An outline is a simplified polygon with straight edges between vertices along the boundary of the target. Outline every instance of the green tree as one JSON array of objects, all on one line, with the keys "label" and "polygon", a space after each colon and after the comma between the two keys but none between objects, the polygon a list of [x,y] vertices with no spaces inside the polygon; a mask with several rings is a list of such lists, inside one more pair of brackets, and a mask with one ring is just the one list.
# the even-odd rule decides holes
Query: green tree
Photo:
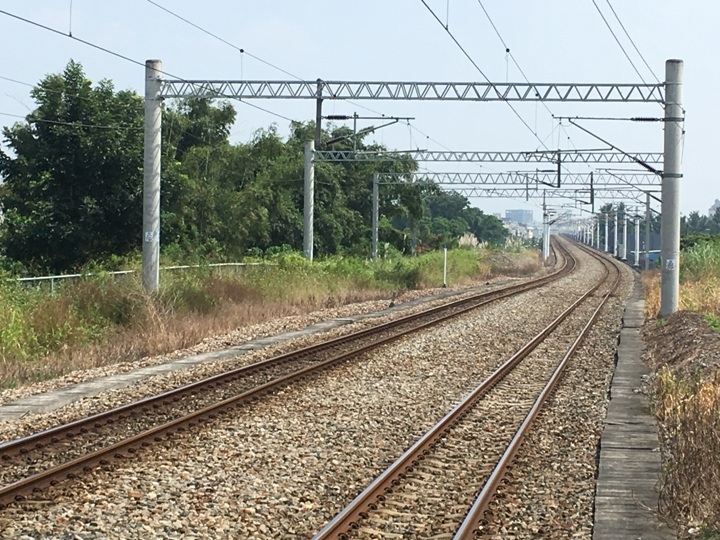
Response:
[{"label": "green tree", "polygon": [[63,271],[81,266],[91,260],[127,252],[137,247],[142,216],[143,100],[132,91],[115,92],[112,82],[102,81],[94,86],[86,77],[80,64],[71,61],[62,74],[48,75],[30,92],[38,106],[25,120],[3,130],[4,140],[14,156],[0,152],[0,176],[5,182],[1,201],[5,217],[0,238],[6,256],[34,270]]}]

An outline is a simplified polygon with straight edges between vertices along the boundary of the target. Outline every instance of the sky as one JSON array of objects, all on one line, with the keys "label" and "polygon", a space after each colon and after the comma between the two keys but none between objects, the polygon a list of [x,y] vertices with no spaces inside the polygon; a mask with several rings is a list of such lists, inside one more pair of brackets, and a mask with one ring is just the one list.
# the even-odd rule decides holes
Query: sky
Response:
[{"label": "sky", "polygon": [[[681,189],[681,212],[706,212],[720,194],[720,183],[712,164],[720,143],[720,109],[716,103],[720,81],[717,56],[720,51],[720,2],[713,0],[463,0],[312,0],[308,1],[186,0],[36,0],[23,2],[0,0],[0,31],[4,45],[0,50],[0,126],[12,125],[35,108],[29,88],[48,74],[61,72],[70,59],[80,62],[91,80],[111,79],[117,89],[132,89],[143,95],[145,59],[161,59],[166,75],[187,79],[275,80],[422,81],[485,82],[480,70],[493,82],[525,82],[516,62],[532,83],[632,83],[664,81],[666,59],[684,60],[683,103],[686,114]],[[600,117],[663,116],[660,104],[562,103],[513,103],[522,122],[505,102],[326,101],[323,113],[414,117],[409,126],[405,121],[377,131],[367,139],[394,149],[524,151],[542,148],[603,148],[603,144],[557,117]],[[663,152],[663,124],[588,119],[581,124],[626,152]],[[256,131],[275,124],[282,136],[288,136],[288,120],[235,101],[238,119],[230,134],[232,142],[249,142]],[[305,121],[314,119],[315,104],[312,100],[258,100],[252,102],[284,117]],[[430,163],[423,166],[435,172],[489,172],[536,169],[536,164],[457,164]],[[470,203],[491,214],[511,208],[529,208],[539,217],[538,201],[472,198]],[[153,5],[159,4],[230,43],[224,43]],[[67,37],[71,35],[129,58],[122,59]],[[627,59],[598,11],[599,7],[631,60]],[[50,27],[58,33],[12,18],[8,13]],[[569,171],[589,172],[589,165],[577,165]],[[444,25],[473,60],[467,58],[445,29]],[[358,127],[377,125],[378,121],[360,120]],[[633,43],[628,38],[610,8],[614,9]]]}]

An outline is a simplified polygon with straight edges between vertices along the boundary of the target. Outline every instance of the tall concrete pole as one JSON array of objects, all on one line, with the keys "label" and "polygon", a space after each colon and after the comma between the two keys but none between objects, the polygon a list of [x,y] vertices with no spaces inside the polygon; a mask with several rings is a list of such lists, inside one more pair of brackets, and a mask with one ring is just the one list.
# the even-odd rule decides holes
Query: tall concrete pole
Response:
[{"label": "tall concrete pole", "polygon": [[682,84],[683,64],[682,60],[666,60],[665,88],[664,165],[662,181],[661,248],[661,298],[660,315],[665,316],[678,311],[679,281],[680,222],[679,191],[681,174],[680,161],[683,142],[683,129],[682,125],[684,113],[682,106]]},{"label": "tall concrete pole", "polygon": [[543,194],[543,240],[542,251],[543,263],[547,260],[549,253],[549,222],[547,208],[545,200],[545,191]]},{"label": "tall concrete pole", "polygon": [[628,228],[627,209],[624,210],[623,217],[623,240],[621,249],[620,258],[625,261],[628,259],[627,254]]},{"label": "tall concrete pole", "polygon": [[616,208],[614,217],[613,238],[613,256],[616,257],[618,256],[618,232],[619,218],[618,220],[619,212]]},{"label": "tall concrete pole", "polygon": [[645,236],[645,254],[644,269],[647,271],[650,267],[650,236],[651,218],[650,195],[649,193],[646,193],[646,213]]},{"label": "tall concrete pole", "polygon": [[313,261],[314,231],[314,179],[315,173],[313,152],[315,148],[315,141],[307,141],[305,145],[304,164],[304,215],[303,250],[305,256],[309,261]]},{"label": "tall concrete pole", "polygon": [[145,291],[152,293],[159,288],[160,219],[161,163],[162,133],[161,129],[162,113],[160,93],[162,64],[161,60],[147,60],[145,66],[144,136],[143,204],[142,282]]},{"label": "tall concrete pole", "polygon": [[635,243],[634,266],[639,269],[640,263],[639,265],[640,255],[640,218],[636,216],[634,221],[635,239]]},{"label": "tall concrete pole", "polygon": [[605,227],[604,234],[605,232],[604,241],[604,251],[605,253],[609,253],[609,249],[608,245],[609,229],[608,222],[609,224],[609,212],[605,212]]},{"label": "tall concrete pole", "polygon": [[321,79],[317,79],[316,102],[316,114],[315,137],[315,141],[314,139],[315,146],[318,150],[321,148],[322,120],[322,105],[323,101],[322,96],[323,84]]},{"label": "tall concrete pole", "polygon": [[378,253],[379,219],[379,175],[377,172],[373,174],[372,199],[372,260],[377,260]]},{"label": "tall concrete pole", "polygon": [[600,220],[599,215],[595,223],[596,232],[595,243],[595,248],[599,250],[600,250]]}]

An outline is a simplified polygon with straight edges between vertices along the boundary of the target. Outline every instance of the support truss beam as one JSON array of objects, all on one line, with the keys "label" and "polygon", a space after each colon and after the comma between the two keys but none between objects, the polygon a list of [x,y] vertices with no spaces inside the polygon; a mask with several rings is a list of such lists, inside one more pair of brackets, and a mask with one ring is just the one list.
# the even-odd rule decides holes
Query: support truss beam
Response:
[{"label": "support truss beam", "polygon": [[521,162],[544,163],[556,162],[559,154],[563,163],[594,163],[627,164],[642,162],[655,164],[662,163],[662,153],[655,153],[649,152],[630,154],[614,151],[569,150],[565,151],[508,151],[504,152],[496,151],[441,151],[419,150],[397,151],[363,151],[341,150],[329,150],[325,151],[316,151],[314,155],[316,160],[331,162],[352,162],[356,161],[373,162],[404,159],[419,162]]},{"label": "support truss beam", "polygon": [[[458,187],[452,186],[445,189],[469,197],[492,198],[521,198],[542,199],[544,194],[547,199],[568,199],[587,202],[590,194],[589,189],[536,189],[526,190],[522,188],[482,187]],[[610,188],[602,187],[594,190],[596,200],[629,200],[638,201],[642,193],[636,189]]]},{"label": "support truss beam", "polygon": [[[430,180],[437,185],[491,185],[514,186],[547,186],[548,190],[557,189],[557,175],[553,172],[549,173],[528,171],[526,172],[474,173],[438,172],[392,173],[379,173],[379,181],[384,184],[409,183],[424,180]],[[650,173],[636,173],[608,174],[595,172],[591,177],[591,173],[563,173],[560,180],[560,186],[574,185],[588,186],[592,184],[596,186],[615,186],[631,188],[635,186],[660,186],[662,179],[657,175]]]},{"label": "support truss beam", "polygon": [[664,103],[664,84],[560,83],[497,83],[463,82],[309,81],[268,81],[176,80],[164,80],[161,92],[163,98],[203,97],[213,98],[258,99],[339,99],[461,101],[481,101],[608,102],[621,102],[634,103],[641,102]]}]

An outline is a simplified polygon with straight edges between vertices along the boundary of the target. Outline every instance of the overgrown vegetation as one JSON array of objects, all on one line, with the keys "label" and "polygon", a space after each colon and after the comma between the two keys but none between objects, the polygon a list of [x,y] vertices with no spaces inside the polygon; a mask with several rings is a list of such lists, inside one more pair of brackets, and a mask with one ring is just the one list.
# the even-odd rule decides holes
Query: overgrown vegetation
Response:
[{"label": "overgrown vegetation", "polygon": [[[664,473],[661,503],[663,512],[680,527],[680,537],[711,539],[720,537],[720,414],[720,370],[703,362],[695,365],[694,358],[702,345],[695,345],[695,350],[685,351],[682,368],[671,365],[661,365],[654,380],[653,397],[653,408],[660,421],[664,463]],[[720,236],[703,234],[683,239],[681,262],[680,309],[700,313],[710,328],[720,332]],[[643,274],[648,317],[657,317],[660,305],[660,273],[656,271]],[[688,370],[687,364],[697,366]],[[657,358],[659,363],[667,359]]]},{"label": "overgrown vegetation", "polygon": [[654,409],[662,425],[663,442],[665,447],[663,488],[661,492],[661,509],[687,529],[701,526],[707,534],[720,530],[720,416],[720,372],[716,372],[712,379],[692,378],[674,373],[666,367],[660,370],[655,380]]},{"label": "overgrown vegetation", "polygon": [[[276,318],[359,301],[392,298],[400,291],[442,285],[442,252],[433,252],[411,258],[399,256],[382,259],[374,263],[359,258],[336,256],[311,263],[295,252],[282,252],[268,258],[269,265],[245,268],[241,273],[213,270],[207,267],[181,273],[164,272],[160,293],[152,297],[144,293],[136,275],[118,278],[106,274],[61,284],[52,294],[44,287],[22,286],[3,275],[0,282],[0,386],[7,387],[58,376],[76,369],[133,360],[194,345],[208,336]],[[448,251],[448,283],[455,285],[486,279],[495,274],[522,274],[536,271],[539,266],[536,252],[531,250],[508,254],[492,250],[457,249]]]},{"label": "overgrown vegetation", "polygon": [[[76,271],[94,262],[110,268],[110,262],[133,256],[142,248],[142,195],[143,101],[135,92],[116,91],[109,80],[92,85],[77,62],[70,62],[63,73],[46,76],[31,92],[37,107],[22,121],[2,130],[8,152],[0,151],[0,266],[17,274],[36,275]],[[313,123],[291,122],[289,138],[280,138],[276,125],[257,131],[250,142],[233,144],[228,139],[236,114],[232,104],[198,99],[168,102],[163,115],[161,226],[162,252],[185,264],[195,259],[215,262],[234,261],[287,246],[293,250],[302,250],[304,144],[315,137]],[[405,254],[436,249],[444,244],[454,248],[463,234],[471,234],[481,243],[503,244],[508,232],[497,218],[469,205],[467,197],[443,191],[427,179],[400,176],[397,183],[382,185],[379,193],[380,243]],[[379,162],[363,161],[335,163],[316,161],[314,248],[317,256],[336,255],[369,256],[373,173],[410,174],[419,168],[411,158],[396,156]],[[385,147],[366,143],[348,128],[327,124],[321,140],[335,139],[334,150],[385,151]]]}]

